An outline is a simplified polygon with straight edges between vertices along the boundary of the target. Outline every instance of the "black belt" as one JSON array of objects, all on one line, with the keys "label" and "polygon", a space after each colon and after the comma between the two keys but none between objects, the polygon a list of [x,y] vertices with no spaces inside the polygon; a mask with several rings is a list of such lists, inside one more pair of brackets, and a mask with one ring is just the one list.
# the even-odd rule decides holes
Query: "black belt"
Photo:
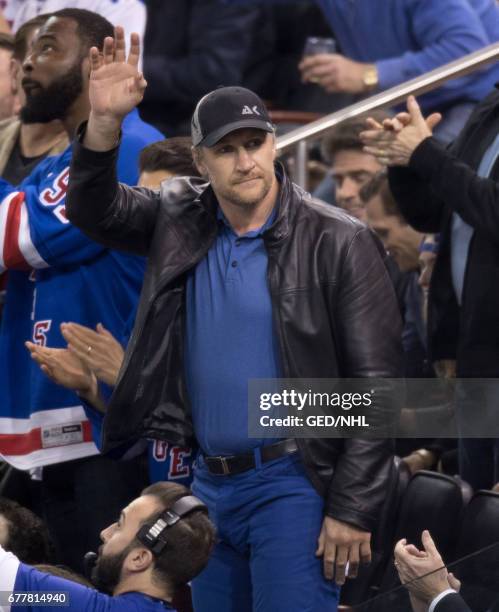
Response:
[{"label": "black belt", "polygon": [[[209,472],[216,475],[231,475],[241,473],[256,467],[255,455],[251,453],[229,456],[204,456],[203,458]],[[298,447],[295,439],[285,439],[274,444],[261,447],[260,450],[261,462],[265,463],[298,451]]]}]

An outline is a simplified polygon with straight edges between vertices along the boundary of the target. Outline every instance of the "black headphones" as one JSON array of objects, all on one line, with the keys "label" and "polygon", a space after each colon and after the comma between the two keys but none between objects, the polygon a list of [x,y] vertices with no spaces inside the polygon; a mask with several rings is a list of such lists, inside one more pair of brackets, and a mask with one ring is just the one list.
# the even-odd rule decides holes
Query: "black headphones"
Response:
[{"label": "black headphones", "polygon": [[167,544],[165,533],[167,529],[173,526],[180,520],[192,512],[198,510],[208,513],[208,509],[206,505],[196,497],[191,495],[188,495],[181,498],[174,503],[170,509],[163,512],[153,524],[147,524],[142,526],[139,530],[136,537],[140,542],[155,554],[160,554]]}]

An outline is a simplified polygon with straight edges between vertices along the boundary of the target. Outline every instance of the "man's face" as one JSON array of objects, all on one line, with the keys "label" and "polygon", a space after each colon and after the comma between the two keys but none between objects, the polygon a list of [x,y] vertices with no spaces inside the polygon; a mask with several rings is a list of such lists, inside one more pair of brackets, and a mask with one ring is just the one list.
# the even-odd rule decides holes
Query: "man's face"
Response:
[{"label": "man's face", "polygon": [[378,235],[382,241],[386,250],[395,260],[401,271],[405,272],[418,269],[419,263],[419,248],[423,235],[413,229],[407,224],[397,215],[386,215],[380,195],[376,195],[367,204],[366,209],[367,223]]},{"label": "man's face", "polygon": [[134,539],[144,521],[153,514],[161,510],[161,506],[154,497],[145,495],[138,498],[133,501],[122,511],[118,520],[101,532],[100,536],[103,543],[99,548],[97,561],[92,573],[92,580],[96,587],[105,592],[112,593],[123,577],[123,571],[132,551],[142,546]]},{"label": "man's face", "polygon": [[162,181],[171,179],[176,175],[168,170],[144,171],[139,175],[138,186],[143,187],[154,190],[158,190]]},{"label": "man's face", "polygon": [[21,108],[25,106],[26,102],[26,97],[22,85],[22,81],[25,75],[22,66],[26,58],[31,52],[33,43],[39,31],[39,27],[34,27],[27,31],[25,40],[26,48],[26,54],[24,58],[20,59],[13,59],[13,77],[15,81],[14,87],[16,91],[19,102]]},{"label": "man's face", "polygon": [[365,222],[366,218],[365,206],[361,201],[359,197],[359,193],[362,187],[377,173],[383,169],[374,156],[363,152],[359,150],[349,149],[345,149],[334,154],[331,172],[335,182],[335,187],[336,203],[350,214],[355,217]]},{"label": "man's face", "polygon": [[266,197],[275,181],[274,161],[275,157],[275,140],[273,135],[262,130],[250,128],[237,130],[227,135],[211,148],[202,147],[196,158],[196,164],[202,176],[209,180],[214,191],[219,199],[223,199],[234,205],[247,208],[258,204]]},{"label": "man's face", "polygon": [[26,123],[47,122],[56,119],[64,119],[73,104],[83,92],[85,85],[84,73],[87,60],[82,58],[81,48],[79,40],[77,23],[71,19],[51,17],[38,31],[23,63],[23,72],[22,85],[26,98],[25,104],[21,110],[21,118]]}]

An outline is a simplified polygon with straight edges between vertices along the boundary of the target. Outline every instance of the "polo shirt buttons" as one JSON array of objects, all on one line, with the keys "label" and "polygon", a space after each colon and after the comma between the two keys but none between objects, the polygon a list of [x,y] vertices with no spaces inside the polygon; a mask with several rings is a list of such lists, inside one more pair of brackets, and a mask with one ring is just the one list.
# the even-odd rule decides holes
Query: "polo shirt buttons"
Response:
[{"label": "polo shirt buttons", "polygon": [[238,263],[237,261],[232,261],[231,265],[233,268],[237,267]]}]

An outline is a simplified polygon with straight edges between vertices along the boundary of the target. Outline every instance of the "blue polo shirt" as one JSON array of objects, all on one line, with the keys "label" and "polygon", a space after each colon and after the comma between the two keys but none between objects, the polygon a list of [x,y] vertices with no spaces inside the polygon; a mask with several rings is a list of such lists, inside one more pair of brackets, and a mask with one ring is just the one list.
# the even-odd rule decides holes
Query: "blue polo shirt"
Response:
[{"label": "blue polo shirt", "polygon": [[190,273],[187,280],[185,367],[187,386],[191,402],[195,434],[202,451],[208,455],[230,455],[249,452],[256,447],[273,442],[273,440],[248,439],[248,380],[254,378],[275,378],[281,375],[279,348],[274,326],[271,300],[267,278],[268,259],[262,235],[272,224],[276,216],[277,206],[261,228],[238,237],[219,208],[218,215],[218,235],[206,256]]}]

